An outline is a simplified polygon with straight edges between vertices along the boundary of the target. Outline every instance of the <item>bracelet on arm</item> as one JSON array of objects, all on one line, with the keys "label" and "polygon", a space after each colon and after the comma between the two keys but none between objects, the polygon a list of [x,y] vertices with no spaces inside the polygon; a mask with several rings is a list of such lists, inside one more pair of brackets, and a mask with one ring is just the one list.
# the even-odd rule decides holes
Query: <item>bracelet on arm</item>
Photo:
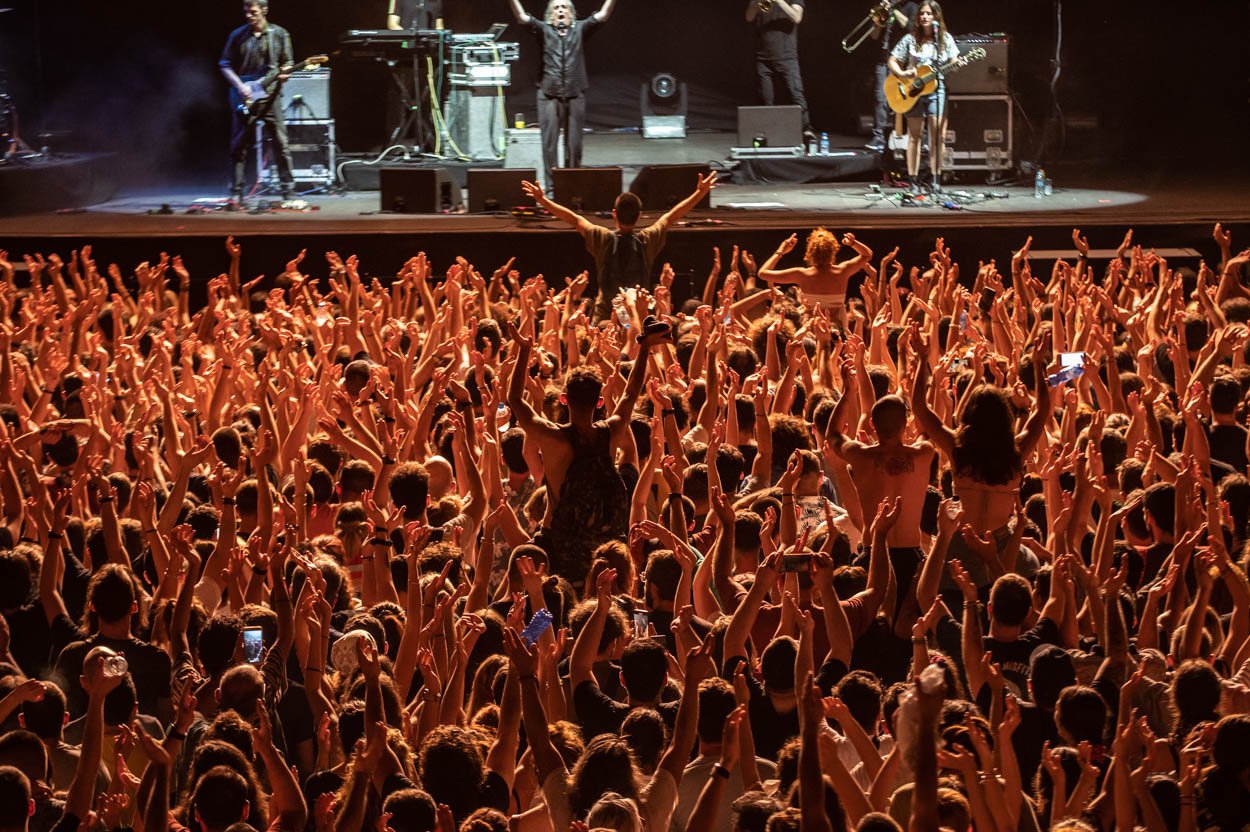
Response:
[{"label": "bracelet on arm", "polygon": [[236,505],[236,498],[232,497],[222,497],[222,505]]},{"label": "bracelet on arm", "polygon": [[371,545],[384,546],[389,548],[393,547],[393,543],[389,538],[383,537],[375,537],[369,541]]}]

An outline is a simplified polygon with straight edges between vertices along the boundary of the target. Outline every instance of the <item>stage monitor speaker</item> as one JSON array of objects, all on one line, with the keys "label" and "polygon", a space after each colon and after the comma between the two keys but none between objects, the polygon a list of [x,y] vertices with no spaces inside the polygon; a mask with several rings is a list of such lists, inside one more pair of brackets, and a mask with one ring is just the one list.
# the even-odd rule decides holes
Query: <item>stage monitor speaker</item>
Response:
[{"label": "stage monitor speaker", "polygon": [[782,106],[738,106],[738,147],[789,147],[803,145],[802,126],[802,109],[796,105]]},{"label": "stage monitor speaker", "polygon": [[947,94],[995,94],[1004,95],[1009,93],[1008,61],[1010,41],[1007,35],[999,33],[989,34],[968,34],[954,37],[961,55],[976,47],[984,49],[987,53],[985,58],[970,64],[946,77]]},{"label": "stage monitor speaker", "polygon": [[[699,174],[707,175],[711,172],[709,166],[696,164],[678,164],[674,165],[649,165],[642,168],[634,179],[629,190],[637,195],[642,202],[644,210],[667,210],[691,194],[697,187]],[[700,209],[710,208],[710,194],[705,196],[694,207]]]},{"label": "stage monitor speaker", "polygon": [[398,213],[429,214],[441,213],[457,209],[462,203],[460,188],[455,180],[441,167],[388,166],[379,168],[380,210]]},{"label": "stage monitor speaker", "polygon": [[330,82],[331,72],[327,67],[321,69],[293,72],[290,78],[280,89],[279,106],[287,122],[310,121],[324,121],[332,118],[330,107]]},{"label": "stage monitor speaker", "polygon": [[526,204],[531,201],[521,191],[521,181],[536,181],[537,169],[470,168],[467,172],[469,208],[470,213],[505,211],[516,205]]},{"label": "stage monitor speaker", "polygon": [[600,167],[598,168],[557,168],[552,171],[552,187],[555,201],[576,211],[605,211],[613,208],[616,198],[622,191],[622,169],[618,167]]}]

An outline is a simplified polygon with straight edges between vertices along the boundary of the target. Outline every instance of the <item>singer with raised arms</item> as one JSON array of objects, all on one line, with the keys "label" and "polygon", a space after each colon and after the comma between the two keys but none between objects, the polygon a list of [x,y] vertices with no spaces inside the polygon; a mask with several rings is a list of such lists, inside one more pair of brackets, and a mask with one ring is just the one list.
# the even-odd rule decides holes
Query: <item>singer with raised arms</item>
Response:
[{"label": "singer with raised arms", "polygon": [[607,20],[617,0],[606,0],[596,13],[578,20],[571,0],[549,0],[542,20],[532,16],[525,11],[520,0],[508,0],[515,18],[522,25],[528,27],[543,40],[542,74],[538,84],[537,105],[542,144],[546,184],[550,186],[552,170],[557,164],[560,133],[564,131],[566,146],[565,167],[581,167],[582,137],[585,120],[585,93],[589,85],[583,52],[585,39],[595,27]]}]

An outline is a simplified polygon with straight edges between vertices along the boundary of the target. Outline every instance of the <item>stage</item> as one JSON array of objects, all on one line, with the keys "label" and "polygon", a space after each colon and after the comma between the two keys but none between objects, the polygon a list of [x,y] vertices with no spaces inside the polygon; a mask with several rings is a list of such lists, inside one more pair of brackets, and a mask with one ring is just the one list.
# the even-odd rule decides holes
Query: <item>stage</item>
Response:
[{"label": "stage", "polygon": [[[901,189],[883,183],[879,164],[856,137],[834,137],[834,160],[824,160],[819,175],[842,171],[846,181],[736,185],[729,149],[735,137],[722,133],[695,133],[685,139],[645,140],[635,132],[586,135],[584,166],[621,166],[623,190],[645,164],[705,164],[723,173],[708,210],[695,211],[671,235],[663,257],[694,286],[710,262],[709,247],[741,244],[758,255],[768,253],[785,235],[823,224],[839,232],[852,231],[881,254],[898,244],[902,263],[923,265],[937,235],[974,269],[978,259],[998,258],[1000,263],[1032,233],[1035,251],[1072,257],[1071,228],[1082,227],[1096,249],[1113,249],[1129,226],[1143,245],[1169,249],[1177,262],[1215,256],[1209,233],[1216,220],[1231,228],[1238,248],[1250,237],[1250,200],[1246,200],[1247,175],[1198,177],[1180,172],[1149,175],[1108,169],[1106,165],[1070,163],[1051,170],[1054,195],[1036,199],[1032,182],[987,184],[985,171],[963,171],[936,196],[910,200]],[[196,279],[213,277],[222,268],[221,239],[231,233],[244,242],[246,272],[272,274],[303,247],[317,260],[326,248],[359,255],[369,274],[392,275],[409,255],[425,250],[440,263],[460,254],[477,259],[482,270],[515,253],[521,271],[572,274],[591,265],[572,231],[552,218],[517,218],[508,213],[419,215],[382,212],[377,190],[307,194],[308,211],[223,212],[224,185],[171,184],[161,187],[119,191],[112,199],[59,211],[0,217],[0,246],[13,254],[56,251],[63,255],[87,242],[95,246],[97,260],[130,266],[164,252],[181,253]],[[259,196],[253,201],[265,207],[278,198]],[[595,223],[610,224],[610,217],[590,216]]]}]

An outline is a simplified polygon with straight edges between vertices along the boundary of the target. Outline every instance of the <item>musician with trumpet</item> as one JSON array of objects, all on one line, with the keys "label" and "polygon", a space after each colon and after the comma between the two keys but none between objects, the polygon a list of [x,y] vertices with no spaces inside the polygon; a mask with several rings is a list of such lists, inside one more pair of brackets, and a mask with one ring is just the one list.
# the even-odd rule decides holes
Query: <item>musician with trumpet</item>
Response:
[{"label": "musician with trumpet", "polygon": [[[917,6],[912,31],[902,37],[891,52],[888,67],[891,74],[899,79],[915,79],[918,75],[918,67],[936,68],[959,57],[958,45],[947,29],[940,4],[935,0],[925,0]],[[918,99],[907,114],[908,142],[906,158],[908,173],[914,187],[920,187],[919,174],[921,147],[924,128],[927,120],[930,133],[930,166],[932,173],[932,189],[939,192],[945,131],[947,123],[945,84],[939,75],[936,88],[933,92]]]},{"label": "musician with trumpet", "polygon": [[756,62],[759,97],[762,105],[769,106],[775,103],[777,85],[783,85],[791,103],[798,105],[801,109],[804,135],[809,141],[815,138],[811,125],[800,70],[797,52],[797,28],[803,18],[805,0],[749,0],[744,18],[756,28]]}]

